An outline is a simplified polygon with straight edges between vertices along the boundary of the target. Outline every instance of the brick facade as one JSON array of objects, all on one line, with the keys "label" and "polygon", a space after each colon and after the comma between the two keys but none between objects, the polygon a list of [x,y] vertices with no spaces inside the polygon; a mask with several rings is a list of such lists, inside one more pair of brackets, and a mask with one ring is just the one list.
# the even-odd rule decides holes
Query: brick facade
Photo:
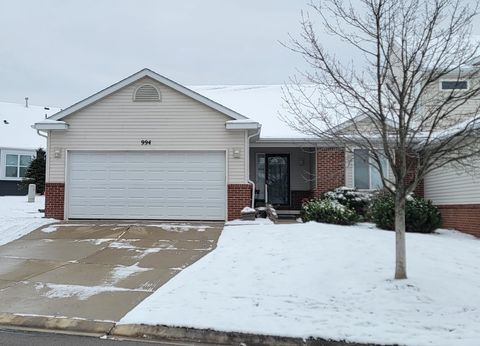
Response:
[{"label": "brick facade", "polygon": [[[414,159],[408,159],[407,157],[407,165],[408,169],[407,174],[405,181],[407,184],[413,181],[415,178],[416,163],[412,160]],[[424,197],[424,180],[422,179],[417,185],[416,189],[414,190],[414,194],[421,197]]]},{"label": "brick facade", "polygon": [[64,183],[45,183],[45,217],[63,220],[64,218],[64,201],[65,187]]},{"label": "brick facade", "polygon": [[316,154],[316,174],[317,172],[315,195],[319,196],[326,192],[345,185],[345,152],[344,148],[332,147],[326,148],[318,148]]},{"label": "brick facade", "polygon": [[240,218],[241,214],[240,212],[244,207],[251,206],[252,188],[251,184],[228,184],[228,220],[232,220]]},{"label": "brick facade", "polygon": [[301,209],[303,202],[312,198],[313,196],[313,191],[308,190],[304,190],[300,191],[301,190],[294,190],[296,191],[291,191],[291,202],[289,207],[288,208],[290,209],[297,210]]},{"label": "brick facade", "polygon": [[442,228],[451,228],[480,237],[480,204],[468,204],[464,205],[437,205],[442,215]]},{"label": "brick facade", "polygon": [[[231,220],[240,218],[240,211],[245,207],[251,205],[251,198],[252,188],[250,184],[228,184],[228,220]],[[62,183],[45,183],[45,217],[63,220],[64,218],[64,201],[65,185]]]}]

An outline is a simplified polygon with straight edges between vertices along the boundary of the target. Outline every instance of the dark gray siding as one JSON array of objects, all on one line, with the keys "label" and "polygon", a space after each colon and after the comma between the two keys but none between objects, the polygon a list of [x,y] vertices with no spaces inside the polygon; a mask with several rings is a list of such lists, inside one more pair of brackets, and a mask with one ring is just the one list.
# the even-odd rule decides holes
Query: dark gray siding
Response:
[{"label": "dark gray siding", "polygon": [[28,191],[26,188],[19,189],[19,181],[12,181],[0,180],[0,196],[11,195],[26,195]]}]

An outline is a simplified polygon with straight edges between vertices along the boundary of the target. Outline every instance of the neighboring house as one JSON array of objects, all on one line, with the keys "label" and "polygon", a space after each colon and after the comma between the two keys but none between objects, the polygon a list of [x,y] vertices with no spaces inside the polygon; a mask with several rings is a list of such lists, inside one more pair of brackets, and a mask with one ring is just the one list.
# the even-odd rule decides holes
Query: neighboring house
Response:
[{"label": "neighboring house", "polygon": [[[252,196],[258,205],[266,201],[275,205],[280,214],[296,214],[300,208],[302,200],[344,185],[365,189],[376,189],[380,184],[378,175],[363,160],[365,155],[361,150],[350,152],[296,132],[279,119],[278,112],[282,110],[282,86],[199,86],[189,89],[150,70],[145,69],[53,115],[48,120],[36,123],[35,128],[48,135],[46,195],[46,216],[61,219],[91,218],[112,219],[232,220],[239,217],[241,209],[252,204]],[[417,192],[423,194],[422,188]]]},{"label": "neighboring house", "polygon": [[18,186],[24,176],[27,168],[34,157],[38,148],[46,148],[46,139],[39,136],[31,127],[32,123],[39,121],[59,110],[25,104],[21,104],[4,102],[0,102],[0,196],[9,195],[25,195],[27,190]]},{"label": "neighboring house", "polygon": [[[443,167],[434,171],[426,176],[424,183],[425,191],[425,197],[431,200],[434,204],[438,206],[442,214],[443,222],[443,227],[458,229],[475,235],[480,236],[480,159],[470,159],[466,166],[452,165]],[[439,82],[438,88],[431,90],[439,101],[444,97],[445,93],[449,93],[453,88],[469,90],[471,83],[478,83],[478,81],[464,80],[459,79],[458,72],[454,71],[449,79],[448,76]],[[456,111],[458,118],[452,120],[450,125],[454,128],[459,124],[469,121],[465,114],[474,114],[479,111],[480,103],[480,97],[470,99],[470,100]],[[471,68],[480,68],[480,59]]]}]

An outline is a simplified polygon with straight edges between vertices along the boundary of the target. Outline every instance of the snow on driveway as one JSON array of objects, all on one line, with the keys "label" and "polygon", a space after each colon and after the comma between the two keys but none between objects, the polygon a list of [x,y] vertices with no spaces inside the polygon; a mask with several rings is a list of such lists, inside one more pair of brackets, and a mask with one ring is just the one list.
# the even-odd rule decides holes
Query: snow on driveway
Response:
[{"label": "snow on driveway", "polygon": [[122,324],[138,323],[157,324],[298,337],[318,337],[361,342],[423,346],[479,345],[480,335],[480,240],[448,230],[436,234],[407,234],[407,246],[409,280],[392,281],[394,270],[394,233],[365,226],[342,226],[310,223],[288,225],[251,225],[226,227],[221,236],[217,249],[179,274],[132,310],[121,320]]},{"label": "snow on driveway", "polygon": [[44,196],[36,196],[36,199],[34,203],[27,203],[27,196],[0,196],[0,246],[23,236],[43,225],[54,222],[56,220],[43,218],[44,214],[39,212],[38,209],[44,209]]}]

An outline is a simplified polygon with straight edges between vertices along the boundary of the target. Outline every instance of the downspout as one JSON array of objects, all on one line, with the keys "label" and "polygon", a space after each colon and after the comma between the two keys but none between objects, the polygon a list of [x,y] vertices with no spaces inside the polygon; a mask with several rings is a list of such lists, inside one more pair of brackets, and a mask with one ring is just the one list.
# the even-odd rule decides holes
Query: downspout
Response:
[{"label": "downspout", "polygon": [[48,139],[48,136],[39,132],[42,130],[37,130],[37,134],[40,136],[45,138]]},{"label": "downspout", "polygon": [[247,148],[245,158],[246,156],[246,161],[248,169],[248,176],[247,174],[248,180],[247,178],[248,183],[252,185],[251,207],[253,209],[254,209],[255,197],[255,189],[256,185],[253,181],[249,179],[250,169],[250,139],[260,134],[261,128],[260,126],[256,132],[249,136],[247,136]]}]

